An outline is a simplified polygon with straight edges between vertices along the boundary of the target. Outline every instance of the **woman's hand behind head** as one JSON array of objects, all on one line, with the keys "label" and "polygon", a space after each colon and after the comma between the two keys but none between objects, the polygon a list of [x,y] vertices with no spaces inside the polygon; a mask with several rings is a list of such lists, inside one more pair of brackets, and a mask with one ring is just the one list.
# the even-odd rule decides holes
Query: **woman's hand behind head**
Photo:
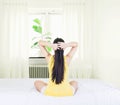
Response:
[{"label": "woman's hand behind head", "polygon": [[61,49],[65,50],[67,48],[67,44],[63,42],[58,42],[58,47]]},{"label": "woman's hand behind head", "polygon": [[58,45],[55,43],[56,44],[52,44],[52,48],[54,51],[58,49]]}]

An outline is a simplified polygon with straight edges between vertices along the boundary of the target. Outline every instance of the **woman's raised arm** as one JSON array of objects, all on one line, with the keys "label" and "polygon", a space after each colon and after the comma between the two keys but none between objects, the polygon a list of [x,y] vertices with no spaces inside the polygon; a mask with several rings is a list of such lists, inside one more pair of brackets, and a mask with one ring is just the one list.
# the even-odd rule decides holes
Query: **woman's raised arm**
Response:
[{"label": "woman's raised arm", "polygon": [[60,43],[57,45],[63,49],[68,48],[66,47],[71,47],[70,51],[66,54],[68,64],[69,64],[71,60],[77,49],[78,43],[76,42],[71,42],[67,43]]},{"label": "woman's raised arm", "polygon": [[52,48],[54,50],[58,49],[57,48],[57,44],[53,44],[49,42],[41,40],[39,40],[39,46],[42,53],[45,57],[47,61],[48,62],[51,55],[46,49],[45,47],[47,46]]}]

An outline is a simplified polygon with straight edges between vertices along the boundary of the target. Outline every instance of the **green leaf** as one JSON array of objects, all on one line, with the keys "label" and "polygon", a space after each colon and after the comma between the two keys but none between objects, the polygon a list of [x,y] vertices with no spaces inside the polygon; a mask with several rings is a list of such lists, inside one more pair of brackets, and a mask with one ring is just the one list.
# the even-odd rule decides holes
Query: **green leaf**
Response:
[{"label": "green leaf", "polygon": [[40,36],[34,37],[33,36],[32,40],[38,39],[39,41],[41,38],[41,34]]},{"label": "green leaf", "polygon": [[50,39],[51,41],[52,38],[48,36],[49,37],[45,37],[45,39]]},{"label": "green leaf", "polygon": [[42,34],[42,27],[40,26],[33,25],[34,32],[35,31],[39,33]]},{"label": "green leaf", "polygon": [[52,50],[52,48],[47,46],[46,45],[46,50],[49,52],[53,51]]},{"label": "green leaf", "polygon": [[34,46],[38,45],[38,42],[36,42],[33,44]]},{"label": "green leaf", "polygon": [[51,34],[52,33],[48,32],[42,35],[46,36],[50,36]]},{"label": "green leaf", "polygon": [[30,47],[33,48],[34,48],[38,46],[38,42],[36,42]]},{"label": "green leaf", "polygon": [[37,17],[36,19],[32,20],[39,25],[42,23],[40,21]]}]

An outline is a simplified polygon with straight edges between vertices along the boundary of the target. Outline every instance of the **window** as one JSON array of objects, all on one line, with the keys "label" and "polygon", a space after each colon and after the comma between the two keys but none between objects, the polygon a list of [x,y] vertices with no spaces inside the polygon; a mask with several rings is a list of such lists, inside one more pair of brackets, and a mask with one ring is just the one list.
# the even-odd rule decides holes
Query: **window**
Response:
[{"label": "window", "polygon": [[33,40],[34,37],[38,37],[39,36],[38,34],[40,33],[35,32],[33,28],[31,27],[35,24],[33,20],[37,18],[38,19],[41,21],[42,30],[43,34],[48,33],[48,32],[51,33],[52,40],[51,41],[53,41],[53,39],[57,37],[61,37],[61,36],[63,33],[63,19],[62,10],[54,9],[50,10],[48,9],[46,10],[40,10],[40,11],[36,13],[36,12],[29,13],[29,47],[30,45],[29,49],[30,47],[29,53],[29,57],[41,57],[44,55],[41,55],[40,50],[38,47],[31,48],[31,46],[32,46],[34,42],[39,40],[39,38],[36,38]]}]

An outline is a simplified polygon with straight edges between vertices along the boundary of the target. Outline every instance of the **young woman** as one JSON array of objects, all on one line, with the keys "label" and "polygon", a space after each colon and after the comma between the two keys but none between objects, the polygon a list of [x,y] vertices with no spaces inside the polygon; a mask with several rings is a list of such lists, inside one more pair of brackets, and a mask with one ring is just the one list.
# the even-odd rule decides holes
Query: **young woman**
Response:
[{"label": "young woman", "polygon": [[[39,80],[35,81],[35,83],[34,84],[36,89],[40,92],[46,95],[51,96],[70,96],[74,95],[77,90],[78,86],[77,82],[75,81],[73,81],[69,82],[68,79],[68,66],[73,56],[76,51],[77,47],[77,42],[73,42],[65,43],[63,39],[59,38],[56,38],[53,43],[51,43],[44,41],[40,40],[39,43],[40,48],[48,63],[49,75],[49,80],[48,84],[44,82]],[[54,55],[52,55],[48,52],[47,51],[45,47],[47,46],[50,47],[54,50]],[[64,51],[67,47],[71,47],[71,48],[67,55],[65,57],[64,55]]]}]

